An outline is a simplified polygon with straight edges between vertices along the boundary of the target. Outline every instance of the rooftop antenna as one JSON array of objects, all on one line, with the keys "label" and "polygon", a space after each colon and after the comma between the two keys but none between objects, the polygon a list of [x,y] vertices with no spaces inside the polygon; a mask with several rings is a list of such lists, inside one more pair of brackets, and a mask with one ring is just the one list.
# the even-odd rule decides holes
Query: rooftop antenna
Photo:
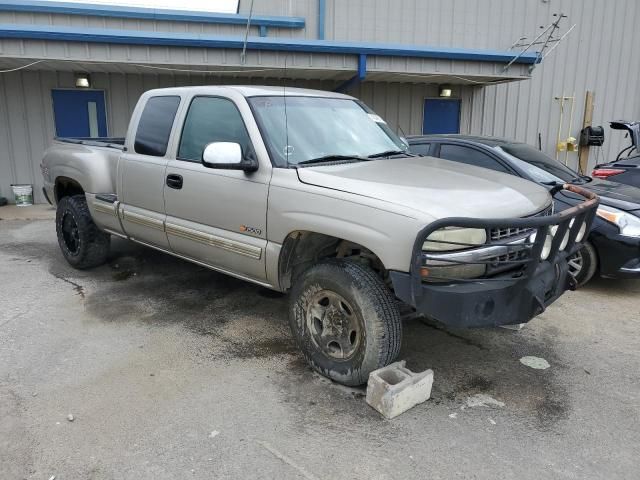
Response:
[{"label": "rooftop antenna", "polygon": [[509,50],[522,49],[519,53],[518,52],[503,69],[504,72],[525,53],[535,46],[541,46],[536,53],[536,61],[530,67],[531,72],[538,64],[542,62],[576,26],[574,23],[563,35],[558,37],[561,21],[569,16],[562,13],[558,14],[554,13],[555,20],[547,26],[540,26],[541,31],[532,41],[528,41],[526,36],[522,36],[512,44]]},{"label": "rooftop antenna", "polygon": [[246,26],[242,52],[241,53],[241,63],[243,66],[246,62],[246,53],[248,38],[251,22],[254,4],[254,0],[251,0],[250,8]]}]

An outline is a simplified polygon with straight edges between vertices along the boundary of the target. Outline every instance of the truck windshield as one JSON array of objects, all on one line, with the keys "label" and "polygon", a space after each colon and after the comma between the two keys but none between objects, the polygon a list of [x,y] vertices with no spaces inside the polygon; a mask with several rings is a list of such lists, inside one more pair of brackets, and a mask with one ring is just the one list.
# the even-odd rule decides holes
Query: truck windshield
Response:
[{"label": "truck windshield", "polygon": [[283,95],[275,97],[254,97],[248,99],[258,123],[272,158],[276,166],[285,167],[306,163],[341,160],[365,160],[371,156],[407,151],[408,147],[388,126],[383,120],[363,105],[353,100],[317,97],[286,96],[286,106]]}]

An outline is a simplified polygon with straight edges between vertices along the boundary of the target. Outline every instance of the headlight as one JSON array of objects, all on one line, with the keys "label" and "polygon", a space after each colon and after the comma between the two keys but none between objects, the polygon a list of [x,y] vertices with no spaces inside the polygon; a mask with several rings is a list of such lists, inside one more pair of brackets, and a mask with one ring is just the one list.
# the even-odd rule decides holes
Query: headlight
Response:
[{"label": "headlight", "polygon": [[633,237],[640,237],[640,219],[633,215],[610,206],[600,205],[597,211],[597,215],[601,218],[617,226],[621,235]]},{"label": "headlight", "polygon": [[423,245],[423,250],[432,252],[460,250],[477,246],[481,246],[485,244],[487,240],[486,230],[482,229],[477,229],[453,227],[446,227],[431,233]]}]

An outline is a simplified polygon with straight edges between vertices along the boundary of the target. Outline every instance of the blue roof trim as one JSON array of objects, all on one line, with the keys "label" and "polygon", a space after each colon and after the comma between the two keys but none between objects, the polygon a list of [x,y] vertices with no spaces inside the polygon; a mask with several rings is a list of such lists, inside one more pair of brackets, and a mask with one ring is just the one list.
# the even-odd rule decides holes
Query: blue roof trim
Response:
[{"label": "blue roof trim", "polygon": [[[106,29],[93,29],[44,25],[18,24],[20,25],[2,24],[0,28],[0,38],[31,39],[79,42],[190,47],[243,49],[243,38],[234,36],[216,36],[185,33]],[[249,37],[247,44],[248,50],[260,50],[314,53],[368,55],[427,58],[453,60],[507,63],[515,57],[514,52],[393,44],[382,44],[359,42],[345,42],[266,37]],[[516,63],[533,64],[537,62],[537,53],[528,52],[517,58]]]},{"label": "blue roof trim", "polygon": [[[75,3],[67,2],[56,2],[40,0],[6,0],[0,2],[0,11],[14,11],[21,12],[76,15],[140,19],[174,21],[246,25],[249,16],[242,14],[232,14],[148,8]],[[251,17],[251,24],[261,26],[299,29],[305,27],[305,19],[300,17],[268,16],[257,16]]]}]

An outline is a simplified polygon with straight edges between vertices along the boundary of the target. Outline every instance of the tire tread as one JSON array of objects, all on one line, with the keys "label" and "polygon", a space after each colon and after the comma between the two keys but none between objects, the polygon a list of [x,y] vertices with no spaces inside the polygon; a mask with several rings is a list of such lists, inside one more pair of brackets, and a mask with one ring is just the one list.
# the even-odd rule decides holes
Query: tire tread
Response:
[{"label": "tire tread", "polygon": [[[56,227],[59,243],[64,255],[67,260],[74,268],[81,269],[87,269],[99,266],[105,263],[108,256],[110,245],[110,235],[101,231],[93,221],[84,195],[75,195],[62,198],[58,204],[58,209],[56,217]],[[82,232],[82,239],[85,244],[85,250],[76,257],[71,257],[66,254],[61,235],[61,230],[62,212],[67,208],[73,212],[75,221]]]}]

